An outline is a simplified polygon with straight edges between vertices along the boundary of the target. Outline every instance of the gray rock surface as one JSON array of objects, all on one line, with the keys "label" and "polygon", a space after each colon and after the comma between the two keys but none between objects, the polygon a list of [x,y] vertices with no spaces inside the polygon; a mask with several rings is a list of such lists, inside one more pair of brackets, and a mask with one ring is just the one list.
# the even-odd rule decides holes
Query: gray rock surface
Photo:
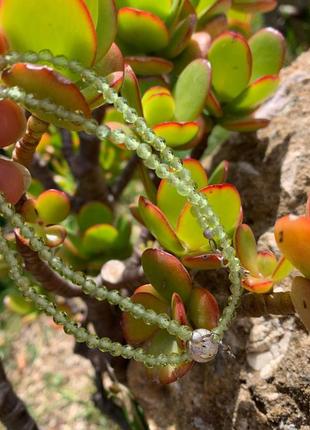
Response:
[{"label": "gray rock surface", "polygon": [[[310,430],[310,339],[299,321],[292,317],[270,318],[237,319],[225,339],[232,347],[237,359],[221,356],[213,363],[206,365],[196,365],[184,378],[168,386],[157,386],[147,380],[143,368],[134,362],[129,366],[128,375],[130,387],[144,408],[151,430],[266,430],[270,429],[291,430]],[[282,73],[282,83],[277,93],[261,110],[272,119],[270,125],[256,135],[236,135],[220,149],[212,161],[214,165],[226,158],[231,162],[230,181],[236,185],[242,197],[246,223],[251,225],[257,237],[263,236],[261,242],[266,246],[274,247],[272,229],[276,218],[288,213],[302,214],[310,184],[310,51],[300,57]]]}]

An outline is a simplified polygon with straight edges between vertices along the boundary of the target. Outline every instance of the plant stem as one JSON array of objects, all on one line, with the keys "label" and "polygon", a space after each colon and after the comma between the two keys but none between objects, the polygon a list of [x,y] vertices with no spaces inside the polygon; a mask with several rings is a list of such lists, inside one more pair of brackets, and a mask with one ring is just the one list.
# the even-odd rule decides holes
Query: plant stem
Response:
[{"label": "plant stem", "polygon": [[238,316],[258,317],[270,314],[277,315],[291,315],[295,313],[295,310],[292,302],[291,297],[289,292],[278,292],[280,293],[260,294],[255,294],[249,293],[242,296],[241,303],[238,312]]},{"label": "plant stem", "polygon": [[27,128],[25,134],[20,141],[16,143],[13,153],[13,160],[21,164],[27,168],[30,168],[36,148],[40,141],[42,136],[48,129],[49,124],[33,115],[31,115],[27,122]]},{"label": "plant stem", "polygon": [[8,430],[39,430],[38,426],[30,415],[25,405],[21,399],[15,393],[11,384],[8,380],[1,360],[0,361],[0,421],[5,425]]},{"label": "plant stem", "polygon": [[130,181],[133,176],[135,172],[139,162],[139,158],[137,155],[133,155],[129,161],[128,162],[121,174],[117,179],[115,183],[112,188],[112,193],[115,201],[117,201],[124,190]]}]

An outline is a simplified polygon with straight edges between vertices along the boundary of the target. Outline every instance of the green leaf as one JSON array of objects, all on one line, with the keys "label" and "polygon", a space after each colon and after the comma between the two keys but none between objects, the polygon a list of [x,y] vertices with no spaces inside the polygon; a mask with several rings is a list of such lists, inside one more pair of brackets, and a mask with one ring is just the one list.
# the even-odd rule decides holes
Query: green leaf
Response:
[{"label": "green leaf", "polygon": [[209,179],[209,185],[218,184],[220,184],[226,182],[228,175],[229,166],[229,162],[227,160],[223,160],[216,168]]},{"label": "green leaf", "polygon": [[[59,74],[49,67],[41,66],[34,66],[29,64],[17,63],[10,68],[5,70],[2,74],[2,80],[9,86],[18,86],[27,92],[32,94],[39,99],[48,99],[70,111],[81,111],[88,119],[91,115],[89,107],[84,97],[77,86],[70,81]],[[32,110],[37,116],[45,121],[53,123],[62,127],[66,127],[72,129],[77,129],[80,127],[70,122],[58,119],[56,115],[44,113],[38,108]]]},{"label": "green leaf", "polygon": [[158,124],[153,127],[155,134],[163,138],[166,142],[169,147],[176,148],[186,144],[192,140],[196,137],[199,131],[199,126],[197,122],[177,122],[172,121],[168,122],[165,122]]},{"label": "green leaf", "polygon": [[169,33],[163,21],[157,16],[149,12],[143,11],[137,9],[125,7],[119,10],[118,15],[118,35],[123,42],[138,50],[139,53],[144,53],[155,52],[164,48],[168,45],[169,39]]},{"label": "green leaf", "polygon": [[211,90],[210,90],[206,99],[206,108],[210,114],[216,117],[217,118],[219,118],[223,116],[223,111],[220,103],[217,99],[213,91]]},{"label": "green leaf", "polygon": [[201,0],[198,5],[196,9],[198,16],[200,25],[205,23],[211,19],[217,16],[225,14],[227,12],[231,5],[231,0]]},{"label": "green leaf", "polygon": [[[158,330],[158,326],[154,325],[148,325],[143,322],[143,320],[134,318],[131,314],[124,312],[122,319],[122,327],[126,341],[132,345],[138,345],[146,341]],[[147,284],[136,289],[134,293],[131,297],[131,301],[136,304],[141,304],[147,309],[153,309],[157,314],[169,312],[169,304],[161,298],[151,284]]]},{"label": "green leaf", "polygon": [[266,75],[277,75],[283,65],[285,57],[285,40],[281,33],[272,28],[264,28],[253,35],[249,40],[249,44],[252,54],[252,61],[253,59],[251,81],[254,81]]},{"label": "green leaf", "polygon": [[258,276],[259,274],[259,270],[257,258],[257,252],[256,241],[253,233],[250,227],[245,224],[240,224],[236,230],[234,237],[234,246],[236,250],[237,255],[240,260],[242,266],[249,271],[251,275]]},{"label": "green leaf", "polygon": [[48,247],[52,248],[57,247],[63,243],[65,239],[67,234],[66,230],[63,226],[59,225],[52,225],[54,226],[49,226],[44,228],[45,241]]},{"label": "green leaf", "polygon": [[113,219],[113,215],[111,209],[101,202],[94,201],[86,204],[81,208],[77,216],[77,220],[79,227],[80,231],[84,232],[86,230],[90,227],[97,224],[108,224],[112,223]]},{"label": "green leaf", "polygon": [[3,0],[0,4],[0,20],[2,29],[9,43],[10,49],[20,52],[30,51],[31,50],[37,52],[44,49],[48,49],[52,51],[54,55],[64,55],[69,59],[78,61],[87,67],[92,65],[96,55],[97,41],[95,27],[89,12],[83,0],[52,0],[40,0],[39,5],[37,0],[29,0],[25,1],[15,0]]},{"label": "green leaf", "polygon": [[89,10],[90,10],[94,24],[96,29],[97,39],[97,49],[96,62],[100,60],[107,52],[111,46],[115,38],[117,30],[117,13],[115,4],[114,0],[85,0]]},{"label": "green leaf", "polygon": [[190,319],[193,323],[196,328],[204,328],[210,330],[216,327],[218,323],[219,317],[219,308],[216,300],[214,297],[207,289],[199,287],[195,287],[192,291],[188,308],[188,314]]},{"label": "green leaf", "polygon": [[[242,219],[242,212],[240,196],[236,188],[230,184],[223,184],[219,185],[212,185],[200,190],[207,198],[210,205],[219,218],[224,229],[229,236],[233,235],[235,229]],[[191,204],[186,204],[179,218],[176,232],[179,239],[187,245],[189,249],[196,252],[201,251],[205,252],[210,250],[209,241],[203,236],[203,232],[200,225],[195,217],[191,213]]]},{"label": "green leaf", "polygon": [[271,120],[266,119],[256,118],[252,116],[245,116],[247,117],[235,118],[231,118],[227,117],[220,121],[221,126],[228,130],[232,131],[245,132],[253,132],[257,130],[268,126]]},{"label": "green leaf", "polygon": [[173,0],[162,0],[158,1],[150,0],[124,0],[123,3],[122,7],[126,6],[150,12],[164,20],[169,16]]},{"label": "green leaf", "polygon": [[285,278],[290,274],[293,269],[293,265],[284,257],[281,257],[272,275],[272,278],[274,283],[282,281]]},{"label": "green leaf", "polygon": [[216,254],[208,253],[209,254],[193,255],[187,255],[181,258],[181,261],[187,268],[197,270],[213,270],[220,269],[222,266],[222,258],[220,254]]},{"label": "green leaf", "polygon": [[139,209],[140,215],[144,223],[153,236],[160,242],[163,247],[177,255],[181,255],[184,253],[184,249],[181,243],[173,230],[166,217],[159,208],[143,197],[140,197],[139,202]]},{"label": "green leaf", "polygon": [[[180,348],[176,339],[165,331],[161,330],[155,334],[153,338],[149,342],[149,344],[146,348],[146,352],[156,356],[162,353],[168,355],[175,354],[179,355],[183,353],[184,349]],[[163,384],[168,384],[174,382],[186,374],[190,369],[193,363],[187,363],[176,366],[155,367],[151,369],[147,369],[147,372],[151,379],[155,382]]]},{"label": "green leaf", "polygon": [[146,121],[149,126],[152,126],[162,122],[170,121],[173,118],[175,109],[175,103],[173,98],[170,92],[167,88],[161,87],[154,87],[146,91],[142,99],[142,103],[144,116]]},{"label": "green leaf", "polygon": [[276,257],[273,252],[266,250],[267,251],[262,251],[258,252],[257,257],[257,261],[259,273],[265,277],[272,277],[272,275],[277,266],[277,261]]},{"label": "green leaf", "polygon": [[28,314],[37,312],[35,306],[31,303],[25,300],[23,296],[18,293],[12,292],[10,294],[4,297],[4,303],[7,308],[11,311],[23,316]]},{"label": "green leaf", "polygon": [[237,10],[243,11],[249,13],[264,12],[268,12],[274,9],[277,5],[277,1],[275,0],[232,0],[232,6]]},{"label": "green leaf", "polygon": [[[167,74],[171,72],[173,68],[173,63],[163,58],[158,57],[142,56],[126,56],[126,63],[130,65],[136,74],[140,76],[152,76],[156,75]],[[154,85],[158,85],[157,83]]]},{"label": "green leaf", "polygon": [[57,224],[61,222],[69,215],[70,211],[70,201],[68,197],[64,192],[57,190],[50,189],[42,193],[36,200],[35,206],[40,218],[46,225],[53,224]]},{"label": "green leaf", "polygon": [[305,277],[310,278],[310,217],[304,216],[296,216],[290,215],[281,218],[276,222],[274,230],[275,238],[277,242],[278,246],[282,253]]},{"label": "green leaf", "polygon": [[94,70],[99,74],[104,77],[114,72],[119,71],[124,71],[124,58],[118,46],[114,42],[108,51],[94,66]]},{"label": "green leaf", "polygon": [[296,311],[306,328],[310,333],[310,280],[300,277],[296,277],[293,281],[291,293],[291,298]]},{"label": "green leaf", "polygon": [[192,14],[187,16],[184,20],[180,22],[174,30],[170,39],[168,48],[166,48],[164,52],[164,56],[168,58],[174,58],[178,56],[185,48],[188,44],[193,33],[195,29],[197,21],[196,15]]},{"label": "green leaf", "polygon": [[249,113],[256,109],[260,105],[272,95],[276,90],[279,84],[279,77],[275,75],[271,76],[265,76],[258,79],[249,85],[249,87],[242,93],[231,103],[227,105],[226,110],[231,112],[238,113]]},{"label": "green leaf", "polygon": [[109,251],[114,244],[118,236],[118,232],[114,226],[107,224],[100,224],[91,227],[86,230],[82,238],[82,248],[85,253],[91,256],[103,253]]},{"label": "green leaf", "polygon": [[[166,180],[162,180],[160,183],[157,194],[157,202],[158,206],[164,213],[173,227],[176,227],[178,218],[186,202],[186,198],[179,195],[174,187]],[[207,175],[203,167],[199,161],[192,159],[185,159],[183,163],[185,168],[190,172],[195,183],[198,189],[205,187],[208,183]]]},{"label": "green leaf", "polygon": [[126,64],[124,72],[124,78],[121,90],[121,94],[127,101],[129,106],[133,107],[141,117],[143,113],[142,110],[141,98],[141,94],[138,80],[135,74],[130,65]]},{"label": "green leaf", "polygon": [[25,115],[23,110],[14,102],[5,98],[4,100],[0,100],[0,131],[1,129],[0,138],[0,148],[3,148],[12,144],[16,143],[25,133],[27,124]]},{"label": "green leaf", "polygon": [[209,51],[208,56],[212,69],[212,85],[215,92],[220,101],[228,102],[232,100],[242,92],[247,86],[250,80],[252,63],[251,52],[247,42],[245,38],[239,34],[227,31],[221,34],[212,44]]},{"label": "green leaf", "polygon": [[190,63],[182,72],[177,81],[174,92],[176,107],[175,116],[178,121],[191,121],[196,119],[202,111],[209,91],[211,80],[211,70],[209,62],[203,59],[197,59]]},{"label": "green leaf", "polygon": [[192,283],[190,275],[180,261],[172,255],[164,251],[157,249],[150,249],[145,250],[142,256],[142,266],[145,274],[150,283],[155,287],[159,294],[163,297],[170,303],[173,293],[178,293],[184,302],[188,301],[192,288]]}]

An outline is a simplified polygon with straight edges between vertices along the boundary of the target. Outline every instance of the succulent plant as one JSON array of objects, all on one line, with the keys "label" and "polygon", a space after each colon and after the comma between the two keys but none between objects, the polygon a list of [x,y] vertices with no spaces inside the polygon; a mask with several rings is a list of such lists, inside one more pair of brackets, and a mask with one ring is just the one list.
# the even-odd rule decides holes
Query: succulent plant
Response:
[{"label": "succulent plant", "polygon": [[[142,254],[142,265],[145,274],[150,283],[137,288],[131,298],[132,302],[140,304],[159,313],[165,313],[181,323],[196,327],[210,329],[214,328],[217,324],[219,316],[219,310],[217,302],[213,295],[205,288],[194,286],[189,273],[176,257],[162,250],[149,248]],[[148,325],[134,318],[128,313],[123,313],[123,330],[126,340],[133,346],[143,345],[146,350],[154,355],[172,352],[179,353],[185,350],[186,346],[184,342],[178,341],[166,332],[153,325]],[[147,370],[153,380],[165,384],[173,382],[185,374],[191,368],[192,362],[177,366],[167,366],[163,368],[155,367]]]},{"label": "succulent plant", "polygon": [[242,224],[237,227],[234,238],[234,244],[238,258],[240,259],[242,266],[248,272],[243,280],[243,284],[244,288],[255,293],[265,293],[271,290],[274,284],[281,281],[288,276],[292,269],[292,266],[286,258],[282,257],[279,260],[272,251],[268,250],[257,251],[256,241],[253,233],[250,227],[246,224]]},{"label": "succulent plant", "polygon": [[[138,217],[163,247],[178,256],[187,267],[204,269],[221,267],[221,258],[213,249],[209,239],[202,234],[200,226],[191,211],[191,205],[187,203],[185,198],[178,195],[173,186],[163,179],[159,185],[156,197],[156,202],[152,202],[141,196],[139,200],[138,211],[134,210]],[[210,204],[221,221],[227,234],[232,237],[236,228],[242,220],[241,200],[238,192],[234,186],[225,182],[227,171],[226,162],[222,163],[209,181],[203,167],[197,160],[185,159],[183,164],[191,173],[198,188],[208,199]],[[217,180],[221,183],[213,183]],[[229,206],[229,211],[225,210]]]},{"label": "succulent plant", "polygon": [[276,222],[274,230],[275,237],[279,248],[286,258],[290,261],[292,265],[302,273],[304,277],[296,276],[293,282],[291,293],[292,300],[296,310],[307,329],[310,331],[310,320],[309,318],[310,312],[310,248],[309,244],[310,238],[310,195],[306,207],[306,214],[300,216],[288,215],[281,218]]}]

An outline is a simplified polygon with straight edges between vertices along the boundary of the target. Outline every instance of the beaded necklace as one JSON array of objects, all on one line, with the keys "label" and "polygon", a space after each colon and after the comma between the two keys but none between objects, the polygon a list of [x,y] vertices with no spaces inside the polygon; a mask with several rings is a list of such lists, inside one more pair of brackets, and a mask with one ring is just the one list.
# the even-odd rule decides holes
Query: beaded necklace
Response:
[{"label": "beaded necklace", "polygon": [[107,138],[115,144],[124,144],[128,150],[135,151],[147,168],[154,170],[158,177],[169,181],[180,195],[185,197],[192,206],[192,211],[202,228],[202,232],[221,253],[223,266],[229,269],[229,278],[231,282],[231,294],[221,316],[217,327],[210,331],[205,329],[192,330],[187,326],[181,325],[166,314],[158,314],[150,309],[146,309],[140,304],[135,304],[127,297],[122,297],[117,290],[109,290],[105,287],[98,287],[93,279],[80,272],[75,272],[51,251],[35,233],[32,229],[6,200],[0,192],[0,211],[5,218],[14,228],[18,228],[23,236],[29,240],[29,247],[38,253],[40,258],[62,277],[80,286],[85,293],[99,300],[107,300],[110,304],[119,306],[122,311],[128,312],[138,319],[142,319],[146,324],[154,324],[187,343],[187,351],[182,354],[161,354],[157,356],[146,354],[142,348],[135,348],[112,341],[108,338],[100,338],[79,326],[64,313],[58,310],[52,301],[38,292],[37,288],[32,286],[33,282],[28,278],[15,252],[11,250],[7,241],[0,229],[0,250],[11,269],[10,276],[16,283],[25,297],[34,302],[36,306],[52,317],[56,323],[62,325],[66,333],[73,335],[78,342],[86,342],[89,347],[108,352],[112,355],[143,362],[147,367],[175,365],[192,360],[199,362],[207,362],[215,357],[225,332],[234,318],[243,290],[241,283],[243,271],[230,240],[205,196],[198,191],[189,171],[185,169],[181,161],[167,146],[164,140],[156,135],[132,107],[110,87],[105,78],[98,76],[93,70],[83,68],[78,62],[69,60],[63,56],[53,56],[49,49],[38,53],[32,52],[21,53],[13,52],[0,56],[0,70],[16,63],[46,63],[69,70],[79,76],[103,95],[105,103],[113,104],[116,110],[121,113],[126,123],[130,125],[139,137],[127,136],[121,129],[112,130],[105,125],[99,125],[96,120],[86,118],[80,113],[69,111],[47,99],[39,99],[17,87],[8,88],[0,85],[0,99],[9,99],[22,104],[30,110],[39,109],[58,118],[78,124],[87,134],[94,134],[100,140]]}]

